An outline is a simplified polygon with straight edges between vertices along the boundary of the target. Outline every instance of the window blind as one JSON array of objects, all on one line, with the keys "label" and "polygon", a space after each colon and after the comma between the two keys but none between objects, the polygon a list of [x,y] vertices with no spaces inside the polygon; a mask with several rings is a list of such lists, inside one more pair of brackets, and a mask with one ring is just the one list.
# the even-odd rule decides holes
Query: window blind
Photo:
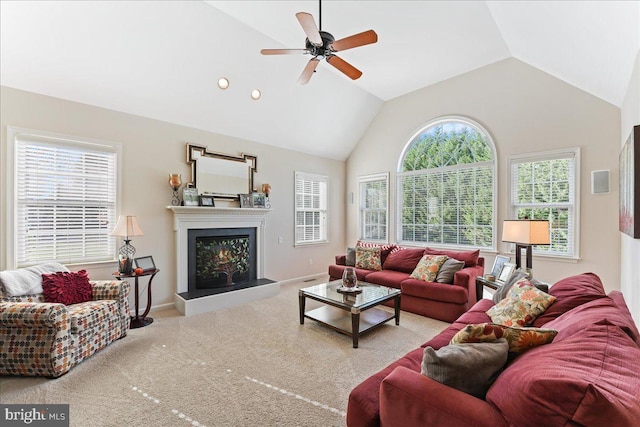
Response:
[{"label": "window blind", "polygon": [[295,236],[297,244],[323,242],[327,240],[327,191],[328,177],[299,172],[295,172],[295,211],[296,225]]},{"label": "window blind", "polygon": [[360,240],[388,242],[388,237],[387,233],[388,225],[388,174],[381,174],[359,177],[360,197]]},{"label": "window blind", "polygon": [[117,178],[117,152],[113,147],[101,146],[74,141],[49,140],[45,138],[31,135],[18,135],[15,140],[16,242],[16,261],[18,268],[46,261],[53,260],[63,263],[81,263],[113,260],[115,256],[115,239],[107,235],[115,225]]}]

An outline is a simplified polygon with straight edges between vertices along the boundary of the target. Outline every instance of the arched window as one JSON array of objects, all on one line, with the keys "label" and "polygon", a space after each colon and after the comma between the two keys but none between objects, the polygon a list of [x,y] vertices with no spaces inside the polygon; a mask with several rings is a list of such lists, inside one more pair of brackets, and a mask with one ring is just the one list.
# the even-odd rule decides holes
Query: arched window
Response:
[{"label": "arched window", "polygon": [[416,134],[407,145],[399,162],[397,179],[398,191],[398,243],[418,245],[436,245],[468,248],[495,249],[495,182],[496,170],[494,145],[487,131],[469,119],[454,117],[447,117],[431,122]]}]

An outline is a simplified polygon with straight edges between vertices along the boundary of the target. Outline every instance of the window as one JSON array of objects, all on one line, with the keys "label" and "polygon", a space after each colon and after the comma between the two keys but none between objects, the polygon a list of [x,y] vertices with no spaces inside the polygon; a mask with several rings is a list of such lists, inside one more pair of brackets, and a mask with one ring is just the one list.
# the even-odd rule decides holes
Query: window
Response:
[{"label": "window", "polygon": [[398,170],[398,242],[417,245],[426,244],[464,248],[495,249],[495,163],[494,146],[487,132],[469,119],[457,118],[443,118],[429,124],[415,135],[408,144],[400,160]]},{"label": "window", "polygon": [[64,263],[82,263],[115,260],[115,239],[108,235],[115,225],[118,175],[117,173],[119,145],[49,135],[37,132],[9,129],[9,141],[11,148],[13,186],[9,185],[9,203],[14,206],[12,222],[14,226],[9,228],[13,242],[9,243],[9,259],[17,268],[52,260]]},{"label": "window", "polygon": [[299,172],[295,172],[295,216],[296,220],[295,239],[296,244],[322,243],[327,241],[327,199],[328,177],[324,176]]},{"label": "window", "polygon": [[360,211],[360,240],[387,242],[388,216],[388,185],[389,177],[388,173],[359,177]]},{"label": "window", "polygon": [[579,192],[579,164],[580,152],[578,148],[560,150],[532,155],[509,157],[511,188],[510,196],[511,204],[511,218],[518,219],[550,220],[551,244],[547,246],[533,246],[534,253],[568,257],[578,257],[578,247],[576,239],[577,221],[577,196]]}]

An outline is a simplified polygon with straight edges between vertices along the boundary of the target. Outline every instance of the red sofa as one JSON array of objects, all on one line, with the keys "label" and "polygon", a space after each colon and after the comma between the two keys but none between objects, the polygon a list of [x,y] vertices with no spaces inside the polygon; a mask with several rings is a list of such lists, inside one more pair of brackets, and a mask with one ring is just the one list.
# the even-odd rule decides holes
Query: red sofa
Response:
[{"label": "red sofa", "polygon": [[[467,311],[477,300],[475,281],[476,277],[484,274],[484,258],[479,257],[479,250],[462,252],[441,250],[428,248],[404,248],[400,250],[394,250],[394,246],[388,246],[382,250],[381,258],[382,262],[382,270],[378,271],[367,270],[356,268],[356,274],[359,280],[375,284],[401,289],[401,309],[410,312],[444,321],[451,322]],[[454,274],[453,284],[427,282],[411,278],[411,274],[424,254],[439,255],[445,255],[465,262],[465,266]],[[345,267],[346,255],[337,255],[336,265],[329,265],[328,272],[331,281],[341,279]]]},{"label": "red sofa", "polygon": [[561,280],[548,290],[557,300],[532,325],[559,331],[553,342],[527,351],[508,364],[489,389],[484,401],[426,377],[420,373],[424,346],[438,349],[448,344],[454,334],[468,324],[490,322],[486,312],[494,303],[484,298],[437,336],[369,378],[352,390],[348,401],[347,422],[348,427],[432,426],[561,426],[627,426],[638,425],[640,417],[640,335],[620,292],[614,291],[606,295],[600,279],[595,274],[587,273]]}]

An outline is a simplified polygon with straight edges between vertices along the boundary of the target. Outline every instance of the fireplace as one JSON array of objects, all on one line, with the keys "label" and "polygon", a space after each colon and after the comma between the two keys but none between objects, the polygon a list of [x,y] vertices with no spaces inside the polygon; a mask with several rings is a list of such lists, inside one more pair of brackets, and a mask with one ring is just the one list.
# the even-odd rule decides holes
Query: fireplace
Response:
[{"label": "fireplace", "polygon": [[[276,295],[279,289],[279,283],[264,277],[264,252],[266,219],[271,209],[258,209],[233,207],[167,206],[173,213],[173,228],[176,239],[176,281],[175,306],[181,313],[188,316],[216,310]],[[196,254],[198,247],[201,252],[199,262]]]},{"label": "fireplace", "polygon": [[188,230],[188,290],[191,291],[232,286],[256,279],[256,228],[214,228],[212,229],[194,229]]}]

